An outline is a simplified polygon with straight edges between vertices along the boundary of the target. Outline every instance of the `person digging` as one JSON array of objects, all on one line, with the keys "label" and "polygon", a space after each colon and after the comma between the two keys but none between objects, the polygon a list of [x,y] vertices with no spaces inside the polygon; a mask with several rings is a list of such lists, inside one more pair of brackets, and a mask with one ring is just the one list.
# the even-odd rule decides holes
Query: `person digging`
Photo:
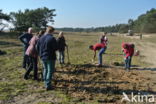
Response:
[{"label": "person digging", "polygon": [[97,43],[94,45],[90,45],[89,48],[90,49],[94,51],[94,55],[92,61],[94,62],[95,61],[96,53],[97,49],[99,51],[98,56],[98,64],[95,66],[102,67],[102,54],[104,54],[106,49],[106,45],[103,43]]}]

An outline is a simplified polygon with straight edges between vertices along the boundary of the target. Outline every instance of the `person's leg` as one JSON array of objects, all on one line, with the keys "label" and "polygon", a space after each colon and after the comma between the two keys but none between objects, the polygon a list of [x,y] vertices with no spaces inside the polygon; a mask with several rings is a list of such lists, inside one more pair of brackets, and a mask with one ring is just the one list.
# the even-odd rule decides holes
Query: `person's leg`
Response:
[{"label": "person's leg", "polygon": [[130,56],[129,65],[130,69],[131,68],[131,64],[132,56]]},{"label": "person's leg", "polygon": [[103,49],[100,49],[98,56],[98,61],[99,59],[98,64],[101,65],[102,65],[102,55],[105,51],[105,48],[101,48]]},{"label": "person's leg", "polygon": [[43,79],[45,83],[46,86],[46,82],[47,70],[47,61],[42,61],[44,70],[43,71]]},{"label": "person's leg", "polygon": [[63,50],[61,53],[62,57],[62,60],[61,58],[63,65],[64,63],[64,59],[65,55]]},{"label": "person's leg", "polygon": [[130,58],[128,56],[125,60],[125,68],[128,72],[130,68]]},{"label": "person's leg", "polygon": [[105,49],[104,52],[105,53],[107,49],[107,45],[104,49]]},{"label": "person's leg", "polygon": [[131,62],[130,64],[131,60],[131,57],[129,55],[127,62],[128,60],[127,65],[127,69],[130,70],[130,68]]},{"label": "person's leg", "polygon": [[26,68],[26,55],[24,55],[23,58],[23,62],[22,66],[25,70]]},{"label": "person's leg", "polygon": [[128,63],[127,58],[123,59],[125,60],[125,71],[127,68],[127,61]]},{"label": "person's leg", "polygon": [[53,74],[55,70],[55,61],[53,60],[49,60],[47,64],[48,69],[47,67],[48,70],[46,80],[46,87],[47,89],[51,88],[51,87],[52,74]]},{"label": "person's leg", "polygon": [[58,51],[58,60],[61,65],[61,51]]},{"label": "person's leg", "polygon": [[31,61],[28,55],[26,57],[26,67],[29,67],[32,62],[32,59]]},{"label": "person's leg", "polygon": [[30,73],[33,69],[33,62],[32,57],[26,57],[29,58],[30,63],[27,70],[26,69],[26,73],[24,75],[24,79],[28,79],[28,77]]},{"label": "person's leg", "polygon": [[37,62],[37,58],[33,58],[33,63],[34,75],[34,80],[38,80],[38,71]]},{"label": "person's leg", "polygon": [[26,47],[24,47],[23,54],[23,60],[22,67],[26,69],[26,60],[27,56],[25,55],[26,49]]}]

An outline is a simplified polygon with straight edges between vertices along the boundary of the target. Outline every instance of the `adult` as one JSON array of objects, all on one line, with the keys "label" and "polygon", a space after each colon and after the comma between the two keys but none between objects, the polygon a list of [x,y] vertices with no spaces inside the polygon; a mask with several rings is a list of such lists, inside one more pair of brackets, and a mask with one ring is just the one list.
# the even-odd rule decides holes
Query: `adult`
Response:
[{"label": "adult", "polygon": [[30,27],[29,29],[28,27],[28,32],[25,33],[20,36],[19,37],[20,40],[23,44],[24,48],[24,52],[23,63],[22,67],[26,69],[27,67],[28,66],[29,66],[28,56],[25,54],[27,49],[29,45],[29,42],[33,36],[32,33],[33,29]]},{"label": "adult", "polygon": [[131,67],[131,63],[132,57],[134,54],[134,49],[135,45],[134,44],[122,43],[122,50],[124,54],[125,68],[128,72],[129,71]]},{"label": "adult", "polygon": [[64,60],[65,54],[64,55],[65,47],[67,47],[65,40],[65,38],[63,32],[60,32],[57,40],[58,46],[58,57],[59,55],[58,59],[60,64],[64,64]]},{"label": "adult", "polygon": [[104,32],[100,38],[100,43],[102,43],[106,45],[107,48],[108,42],[108,38],[106,37],[107,33],[108,32]]},{"label": "adult", "polygon": [[52,75],[54,73],[55,69],[56,54],[57,46],[57,42],[54,36],[53,37],[54,28],[50,26],[48,26],[46,30],[46,33],[38,40],[37,47],[38,52],[43,64],[44,70],[43,75],[43,79],[45,83],[46,90],[51,90],[53,89],[51,85]]},{"label": "adult", "polygon": [[90,49],[94,51],[93,62],[95,59],[96,55],[96,51],[99,50],[98,57],[98,65],[97,66],[101,67],[102,65],[102,55],[105,51],[106,49],[106,45],[102,43],[97,43],[94,45],[89,46]]},{"label": "adult", "polygon": [[25,78],[27,80],[29,75],[32,70],[34,70],[34,77],[33,75],[34,79],[34,80],[38,80],[38,65],[37,67],[38,61],[38,56],[37,52],[36,47],[37,42],[39,39],[44,33],[44,31],[40,31],[39,34],[34,35],[30,41],[29,44],[30,44],[26,52],[26,55],[30,56],[29,57],[30,64],[27,71],[26,72],[24,76],[24,80]]}]

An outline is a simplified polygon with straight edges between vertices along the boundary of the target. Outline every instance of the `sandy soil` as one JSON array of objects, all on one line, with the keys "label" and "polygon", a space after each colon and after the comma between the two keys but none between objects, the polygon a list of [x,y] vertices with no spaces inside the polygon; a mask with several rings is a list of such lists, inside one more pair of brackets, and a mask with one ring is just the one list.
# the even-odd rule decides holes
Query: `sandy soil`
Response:
[{"label": "sandy soil", "polygon": [[[141,60],[142,58],[141,62],[142,61],[149,64],[148,67],[144,68],[146,67],[142,67],[136,69],[140,71],[137,71],[140,73],[140,77],[141,76],[148,79],[149,88],[150,87],[154,90],[152,91],[156,91],[156,54],[155,56],[156,52],[156,45],[153,43],[149,41],[144,41],[140,40],[138,36],[125,36],[132,39],[137,39],[139,40],[135,43],[137,47],[137,48],[140,52],[140,56],[142,57]],[[152,37],[153,34],[147,34],[149,35],[144,35],[144,39],[147,38]]]}]

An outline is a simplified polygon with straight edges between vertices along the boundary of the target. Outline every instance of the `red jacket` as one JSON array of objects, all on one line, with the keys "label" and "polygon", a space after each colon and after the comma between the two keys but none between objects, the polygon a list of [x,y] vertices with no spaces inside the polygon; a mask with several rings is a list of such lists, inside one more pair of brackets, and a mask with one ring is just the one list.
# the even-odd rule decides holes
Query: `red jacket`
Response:
[{"label": "red jacket", "polygon": [[130,56],[133,56],[134,52],[134,47],[133,49],[132,44],[129,44],[129,52]]},{"label": "red jacket", "polygon": [[129,56],[133,56],[134,52],[134,47],[133,49],[132,44],[124,43],[122,43],[123,52],[125,53],[125,57],[127,58]]},{"label": "red jacket", "polygon": [[94,51],[99,50],[102,48],[105,48],[107,46],[105,44],[101,43],[96,43],[93,47],[93,49]]}]

